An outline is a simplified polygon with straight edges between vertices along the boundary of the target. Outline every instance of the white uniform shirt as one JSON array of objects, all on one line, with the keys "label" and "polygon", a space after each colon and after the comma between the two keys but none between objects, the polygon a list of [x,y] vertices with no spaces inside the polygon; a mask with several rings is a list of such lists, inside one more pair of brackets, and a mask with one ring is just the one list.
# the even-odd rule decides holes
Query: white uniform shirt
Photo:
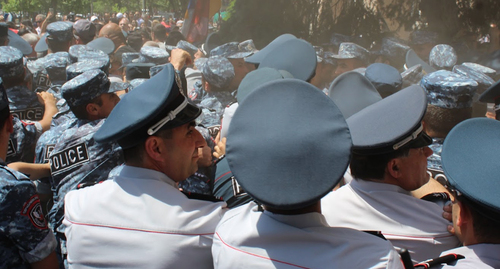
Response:
[{"label": "white uniform shirt", "polygon": [[469,268],[480,269],[495,269],[500,268],[500,244],[476,244],[458,248],[443,252],[440,256],[452,253],[457,254],[463,255],[465,258],[456,261],[444,266],[435,268],[452,269]]},{"label": "white uniform shirt", "polygon": [[67,239],[68,260],[71,268],[89,268],[93,267],[106,268],[212,268],[211,248],[213,235],[216,226],[225,211],[225,203],[215,203],[189,199],[177,189],[175,182],[162,173],[152,170],[128,166],[124,166],[117,176],[94,186],[69,192],[65,199],[65,218],[63,222],[67,227],[65,232]]},{"label": "white uniform shirt", "polygon": [[227,137],[227,133],[232,119],[235,112],[238,107],[238,103],[234,103],[227,107],[226,107],[223,114],[221,123],[220,138]]},{"label": "white uniform shirt", "polygon": [[255,203],[251,203],[238,207],[227,212],[216,229],[212,251],[215,268],[355,268],[403,268],[401,261],[390,243],[373,235],[351,229],[328,227],[323,216],[318,213],[312,213],[297,215],[281,215],[268,212],[259,212]]},{"label": "white uniform shirt", "polygon": [[410,193],[395,185],[359,180],[355,179],[349,184],[329,194],[322,199],[322,211],[329,225],[335,227],[345,227],[368,231],[381,231],[386,238],[391,241],[396,249],[406,248],[410,253],[414,263],[438,256],[441,252],[460,246],[459,240],[447,231],[447,225],[452,224],[442,217],[443,209],[440,205],[413,197]]}]

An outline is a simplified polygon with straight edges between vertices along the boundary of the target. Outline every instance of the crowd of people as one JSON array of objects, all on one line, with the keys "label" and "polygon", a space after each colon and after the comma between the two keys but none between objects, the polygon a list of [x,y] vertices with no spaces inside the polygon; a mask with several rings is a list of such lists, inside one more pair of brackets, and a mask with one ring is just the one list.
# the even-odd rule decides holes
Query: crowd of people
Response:
[{"label": "crowd of people", "polygon": [[50,12],[17,25],[0,22],[0,268],[230,268],[500,268],[500,185],[496,158],[500,129],[500,87],[498,70],[475,62],[463,62],[452,45],[442,43],[436,33],[425,30],[414,31],[408,41],[387,36],[369,50],[356,42],[356,38],[334,34],[330,43],[316,46],[291,34],[282,34],[258,51],[252,40],[227,42],[216,32],[210,33],[202,44],[192,44],[178,31],[182,23],[171,20],[153,21],[139,14],[106,14],[101,18],[70,14],[59,19]]}]

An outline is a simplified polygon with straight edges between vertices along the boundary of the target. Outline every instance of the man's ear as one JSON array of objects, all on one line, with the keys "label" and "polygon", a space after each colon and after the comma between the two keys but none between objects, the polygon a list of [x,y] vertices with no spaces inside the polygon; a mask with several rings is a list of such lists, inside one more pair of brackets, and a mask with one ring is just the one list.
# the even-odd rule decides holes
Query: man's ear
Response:
[{"label": "man's ear", "polygon": [[154,160],[159,161],[161,160],[162,151],[161,146],[160,148],[162,142],[160,137],[155,136],[151,136],[146,139],[145,144],[144,143],[146,153]]},{"label": "man's ear", "polygon": [[93,103],[90,103],[86,105],[86,110],[88,115],[97,116],[98,116],[99,112],[99,107],[98,105]]},{"label": "man's ear", "polygon": [[394,158],[389,161],[386,166],[386,171],[394,178],[399,179],[401,176],[402,175],[400,169],[401,163],[399,159],[398,158]]},{"label": "man's ear", "polygon": [[210,92],[211,91],[210,86],[210,85],[207,81],[203,81],[203,86],[205,87],[203,87],[206,92]]}]

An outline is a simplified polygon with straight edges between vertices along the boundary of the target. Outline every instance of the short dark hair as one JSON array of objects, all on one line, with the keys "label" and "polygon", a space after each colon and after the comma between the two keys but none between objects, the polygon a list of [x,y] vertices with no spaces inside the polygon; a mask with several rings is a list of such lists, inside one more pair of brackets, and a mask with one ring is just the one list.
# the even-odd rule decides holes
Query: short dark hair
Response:
[{"label": "short dark hair", "polygon": [[431,132],[437,135],[442,138],[446,137],[446,136],[451,130],[454,127],[459,123],[467,119],[471,118],[472,114],[472,107],[464,108],[457,108],[451,109],[443,108],[429,104],[425,115],[423,120],[427,129]]},{"label": "short dark hair", "polygon": [[47,43],[48,47],[53,53],[67,51],[69,47],[70,41],[62,42],[58,41],[53,39],[47,38]]},{"label": "short dark hair", "polygon": [[360,179],[367,180],[371,179],[382,180],[384,176],[386,167],[390,160],[401,157],[405,157],[409,155],[410,148],[406,147],[402,147],[396,151],[384,154],[372,155],[363,155],[353,152],[351,157],[350,166],[351,173],[353,177]]},{"label": "short dark hair", "polygon": [[[137,164],[142,162],[144,154],[144,144],[147,138],[145,138],[138,144],[132,147],[123,149],[123,151],[125,163],[132,164]],[[161,130],[157,132],[154,136],[157,136],[166,139],[171,139],[173,134],[172,129],[168,129],[166,130]]]},{"label": "short dark hair", "polygon": [[139,31],[134,31],[130,33],[129,33],[127,37],[127,41],[128,45],[138,52],[139,52],[143,44],[142,43],[142,37]]},{"label": "short dark hair", "polygon": [[[473,220],[473,230],[475,238],[481,243],[487,243],[500,244],[500,229],[497,228],[500,227],[500,213],[494,212],[490,209],[487,209],[483,206],[462,195],[458,195],[460,196],[456,196],[457,200],[463,204],[469,211]],[[484,216],[488,214],[488,217]]]},{"label": "short dark hair", "polygon": [[186,40],[184,36],[178,31],[176,31],[172,30],[168,37],[167,37],[165,42],[166,44],[167,45],[176,46],[179,41],[182,40]]},{"label": "short dark hair", "polygon": [[160,23],[158,24],[157,24],[153,27],[152,31],[154,34],[155,38],[159,40],[159,41],[163,41],[166,39],[166,35],[167,31],[166,27]]},{"label": "short dark hair", "polygon": [[70,108],[74,115],[79,119],[89,119],[89,116],[86,109],[87,105],[91,103],[96,104],[100,106],[102,106],[103,102],[101,98],[102,95],[99,95],[99,96],[84,104],[76,106],[70,106]]}]

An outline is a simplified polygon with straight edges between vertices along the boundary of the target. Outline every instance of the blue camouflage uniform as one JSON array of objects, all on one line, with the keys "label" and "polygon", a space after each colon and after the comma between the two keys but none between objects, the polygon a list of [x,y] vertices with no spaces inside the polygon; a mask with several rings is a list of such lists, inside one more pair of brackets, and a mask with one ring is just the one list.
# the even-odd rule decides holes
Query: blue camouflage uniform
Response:
[{"label": "blue camouflage uniform", "polygon": [[[49,231],[42,209],[39,198],[37,194],[34,186],[29,179],[24,175],[7,167],[4,161],[0,158],[0,258],[0,268],[31,268],[30,263],[38,262],[44,259],[53,252],[57,244],[53,234]],[[0,78],[0,111],[5,111],[8,107],[8,98]]]},{"label": "blue camouflage uniform", "polygon": [[220,126],[222,116],[225,108],[237,99],[226,89],[234,77],[235,74],[233,65],[226,58],[219,56],[213,56],[208,59],[202,68],[202,74],[204,79],[213,87],[212,91],[204,93],[198,105],[202,110],[202,113],[196,122],[208,128],[216,126]]},{"label": "blue camouflage uniform", "polygon": [[24,175],[7,167],[4,162],[0,159],[0,210],[2,213],[0,219],[0,261],[0,268],[31,268],[29,264],[35,262],[42,260],[54,251],[57,244],[54,236],[48,228],[47,223],[42,212],[40,201],[34,186],[28,178]]},{"label": "blue camouflage uniform", "polygon": [[28,162],[32,163],[34,159],[34,155],[35,147],[37,140],[42,133],[41,126],[37,123],[23,121],[19,119],[14,117],[13,120],[14,132],[10,136],[7,155],[6,162],[8,163],[20,161]]},{"label": "blue camouflage uniform", "polygon": [[[14,119],[14,131],[10,137],[8,154],[6,160],[8,163],[18,161],[33,162],[34,150],[36,140],[41,133],[41,124],[34,124],[28,121],[37,121],[43,119],[44,107],[38,100],[37,94],[29,89],[24,85],[18,85],[6,89],[8,97],[10,110],[12,115],[18,119]],[[0,48],[0,77],[7,79],[18,77],[25,73],[25,68],[23,64],[23,53],[14,47],[4,46]]]},{"label": "blue camouflage uniform", "polygon": [[[450,109],[469,108],[472,106],[473,98],[478,87],[478,82],[472,79],[462,75],[445,70],[440,70],[424,76],[419,84],[426,90],[428,104],[443,109]],[[444,138],[433,138],[433,143],[428,147],[433,150],[433,154],[428,157],[428,168],[436,177],[435,173],[442,173],[441,158],[441,152]]]},{"label": "blue camouflage uniform", "polygon": [[149,46],[145,46],[141,48],[140,52],[139,57],[137,60],[138,63],[152,63],[156,65],[160,65],[165,64],[169,62],[169,54],[166,50],[155,47]]},{"label": "blue camouflage uniform", "polygon": [[[65,130],[60,136],[49,155],[51,166],[51,183],[53,191],[53,198],[54,204],[49,213],[49,222],[58,240],[61,258],[65,261],[66,253],[64,227],[62,223],[64,216],[64,196],[70,191],[86,185],[106,180],[110,171],[115,167],[123,163],[123,152],[117,143],[97,143],[92,137],[106,120],[102,119],[92,121],[85,119],[77,119],[71,126],[64,128]],[[90,70],[74,78],[63,85],[61,89],[63,96],[70,107],[84,105],[94,98],[110,91],[110,83],[103,70]]]}]

